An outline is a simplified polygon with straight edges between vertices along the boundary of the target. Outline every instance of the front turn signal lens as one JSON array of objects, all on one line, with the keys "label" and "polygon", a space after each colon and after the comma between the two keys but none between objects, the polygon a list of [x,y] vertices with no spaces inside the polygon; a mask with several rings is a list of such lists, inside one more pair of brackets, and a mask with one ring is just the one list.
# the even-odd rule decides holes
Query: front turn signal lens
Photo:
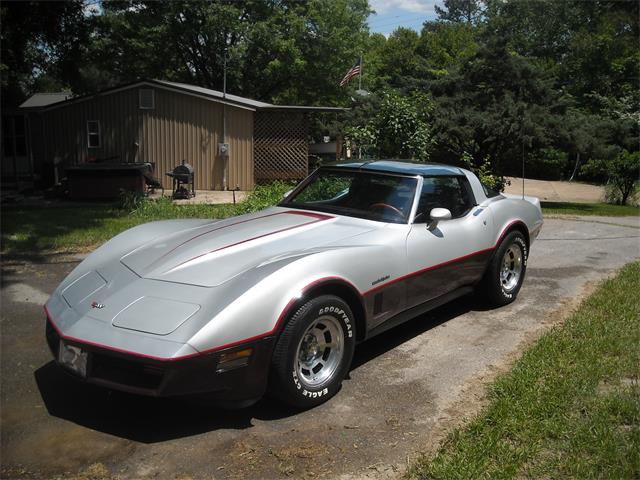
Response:
[{"label": "front turn signal lens", "polygon": [[220,373],[236,369],[248,365],[250,357],[251,357],[253,350],[252,348],[245,348],[245,349],[224,353],[220,356],[217,367],[216,372]]},{"label": "front turn signal lens", "polygon": [[59,342],[58,359],[59,363],[82,377],[87,377],[87,352],[79,347],[65,344],[62,340]]}]

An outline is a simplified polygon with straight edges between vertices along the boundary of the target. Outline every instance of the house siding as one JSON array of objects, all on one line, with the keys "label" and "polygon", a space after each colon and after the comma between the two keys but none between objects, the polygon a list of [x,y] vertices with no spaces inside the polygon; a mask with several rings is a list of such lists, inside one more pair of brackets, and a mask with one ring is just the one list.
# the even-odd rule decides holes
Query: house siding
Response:
[{"label": "house siding", "polygon": [[[196,189],[221,189],[224,164],[218,153],[218,144],[221,140],[223,107],[221,103],[202,99],[179,93],[155,88],[155,109],[140,109],[138,103],[138,86],[93,97],[89,99],[52,109],[44,112],[46,162],[52,163],[56,156],[67,166],[85,162],[90,155],[100,159],[116,157],[123,162],[145,161],[155,163],[155,174],[162,182],[165,188],[171,188],[171,179],[165,175],[184,159],[194,167],[196,175]],[[227,139],[230,146],[228,188],[252,189],[254,183],[253,164],[253,111],[227,105]],[[88,148],[86,124],[88,120],[100,120],[101,142],[100,148]]]}]

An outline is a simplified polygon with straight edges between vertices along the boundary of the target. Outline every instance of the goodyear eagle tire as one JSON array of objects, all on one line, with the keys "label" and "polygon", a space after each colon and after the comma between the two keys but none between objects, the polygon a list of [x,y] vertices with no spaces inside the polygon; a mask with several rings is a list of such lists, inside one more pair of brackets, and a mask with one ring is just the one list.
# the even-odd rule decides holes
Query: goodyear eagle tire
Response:
[{"label": "goodyear eagle tire", "polygon": [[323,403],[339,391],[342,381],[348,372],[355,348],[355,320],[349,306],[340,298],[330,295],[322,295],[307,302],[296,311],[285,326],[275,346],[270,373],[269,390],[272,395],[295,407],[302,408],[309,408]]},{"label": "goodyear eagle tire", "polygon": [[494,306],[502,306],[511,303],[516,299],[524,280],[528,253],[527,244],[523,234],[518,231],[512,231],[502,241],[488,267],[483,280],[484,293],[488,302]]}]

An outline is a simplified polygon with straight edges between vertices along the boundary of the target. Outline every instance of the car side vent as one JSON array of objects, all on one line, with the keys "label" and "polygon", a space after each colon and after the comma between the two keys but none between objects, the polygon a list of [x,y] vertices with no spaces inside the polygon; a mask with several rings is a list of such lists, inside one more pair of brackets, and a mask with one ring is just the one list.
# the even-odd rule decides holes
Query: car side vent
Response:
[{"label": "car side vent", "polygon": [[379,293],[374,296],[374,309],[373,314],[376,315],[382,312],[383,304],[383,293]]},{"label": "car side vent", "polygon": [[139,89],[139,109],[154,109],[155,105],[154,90],[152,89]]}]

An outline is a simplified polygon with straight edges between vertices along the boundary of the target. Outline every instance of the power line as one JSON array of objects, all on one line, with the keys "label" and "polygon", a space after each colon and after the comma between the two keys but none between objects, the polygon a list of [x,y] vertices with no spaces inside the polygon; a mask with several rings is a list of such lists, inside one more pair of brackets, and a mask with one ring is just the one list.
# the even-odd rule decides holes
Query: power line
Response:
[{"label": "power line", "polygon": [[400,25],[408,23],[414,23],[418,21],[421,22],[425,21],[429,16],[430,15],[422,15],[416,18],[414,15],[415,20],[409,20],[409,19],[402,21],[396,21],[378,24],[379,25],[374,25],[375,28],[385,27],[391,25]]},{"label": "power line", "polygon": [[[417,23],[415,22],[423,23],[428,19],[427,16],[425,16],[412,21],[406,21],[392,22],[384,24],[375,25],[374,27],[375,29],[379,29],[383,27],[386,27],[400,25],[409,25]],[[371,25],[368,26],[371,28]]]},{"label": "power line", "polygon": [[396,21],[406,19],[410,19],[416,17],[416,16],[415,12],[411,14],[399,15],[395,15],[390,17],[384,18],[377,18],[367,22],[370,24],[378,22],[386,22],[391,21],[389,20]]}]

